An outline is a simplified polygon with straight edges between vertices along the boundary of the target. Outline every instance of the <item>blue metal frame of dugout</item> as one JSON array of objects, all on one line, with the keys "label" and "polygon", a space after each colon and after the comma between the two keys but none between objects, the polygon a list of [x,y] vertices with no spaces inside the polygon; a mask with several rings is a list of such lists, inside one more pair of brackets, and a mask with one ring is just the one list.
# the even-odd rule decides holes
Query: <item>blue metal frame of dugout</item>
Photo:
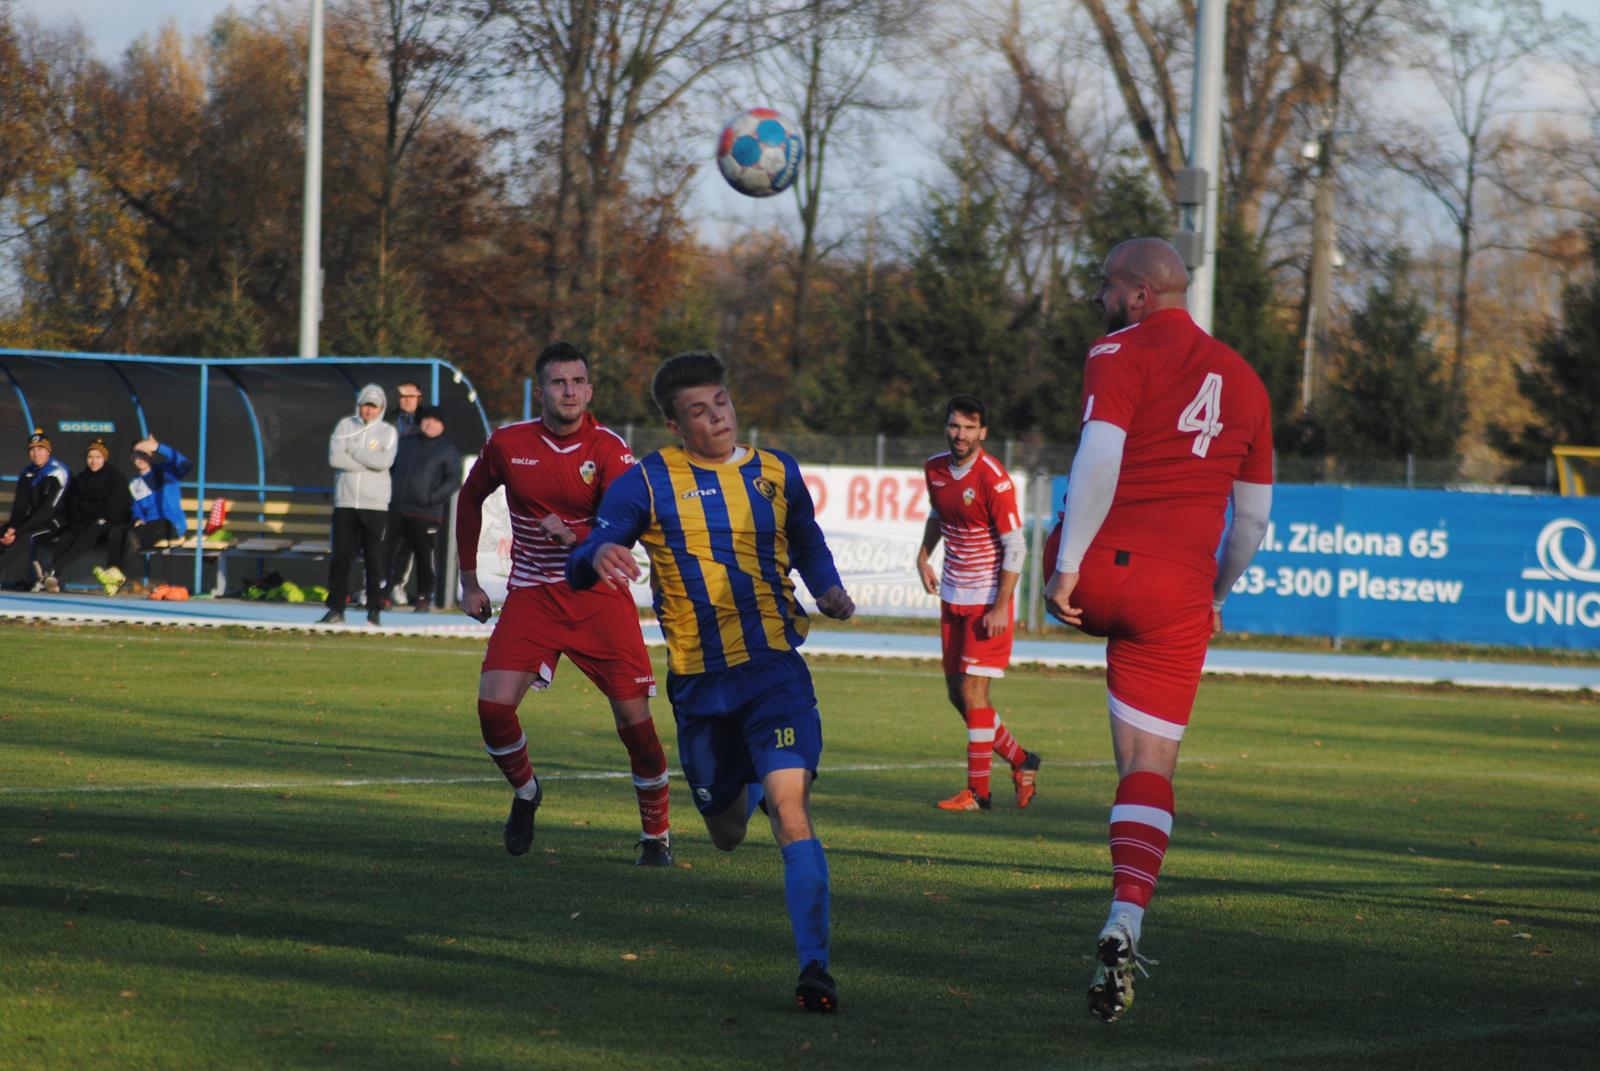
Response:
[{"label": "blue metal frame of dugout", "polygon": [[[493,428],[474,388],[459,369],[438,358],[339,357],[299,358],[208,358],[0,349],[0,462],[10,438],[21,444],[34,427],[43,427],[54,441],[117,434],[115,419],[85,419],[112,409],[136,423],[140,439],[153,433],[147,406],[159,400],[165,409],[160,439],[184,445],[182,433],[192,429],[194,446],[182,451],[194,459],[193,478],[180,484],[197,499],[195,522],[194,590],[202,591],[206,493],[254,494],[263,503],[269,493],[328,494],[332,487],[309,482],[312,452],[318,454],[340,412],[320,404],[319,394],[331,403],[343,389],[329,390],[329,375],[355,396],[363,378],[386,386],[407,380],[426,384],[430,404],[443,408],[453,440],[466,453],[476,453]],[[213,372],[234,390],[245,435],[230,427],[246,453],[242,469],[253,472],[255,479],[209,479],[215,469],[211,455]],[[198,391],[198,405],[192,409],[172,408],[186,378]],[[137,378],[154,371],[170,373],[167,383],[147,383],[142,393]],[[262,418],[263,394],[276,393],[269,430]],[[295,397],[295,380],[309,381],[314,374],[321,386],[306,382],[307,396]],[[229,450],[229,467],[239,473],[242,461]],[[293,463],[283,458],[290,444],[301,454]],[[269,482],[269,470],[293,477]]]}]

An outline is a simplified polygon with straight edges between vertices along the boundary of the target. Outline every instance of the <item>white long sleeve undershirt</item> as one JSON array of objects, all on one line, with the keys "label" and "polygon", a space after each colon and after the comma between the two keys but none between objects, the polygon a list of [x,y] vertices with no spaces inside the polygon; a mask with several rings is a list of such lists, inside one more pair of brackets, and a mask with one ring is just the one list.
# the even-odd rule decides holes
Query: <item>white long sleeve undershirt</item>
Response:
[{"label": "white long sleeve undershirt", "polygon": [[1220,610],[1233,585],[1244,572],[1260,545],[1265,533],[1271,509],[1272,485],[1235,481],[1233,485],[1233,523],[1226,539],[1213,590],[1213,609]]},{"label": "white long sleeve undershirt", "polygon": [[1067,511],[1055,568],[1059,572],[1075,573],[1079,571],[1083,557],[1105,520],[1116,492],[1126,436],[1126,430],[1105,421],[1090,420],[1085,425],[1070,473]]}]

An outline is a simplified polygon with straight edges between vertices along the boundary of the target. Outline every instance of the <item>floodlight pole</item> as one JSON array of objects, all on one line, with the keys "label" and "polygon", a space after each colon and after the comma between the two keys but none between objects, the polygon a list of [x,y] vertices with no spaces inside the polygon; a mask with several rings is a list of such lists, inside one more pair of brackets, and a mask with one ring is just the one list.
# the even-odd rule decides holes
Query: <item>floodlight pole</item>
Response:
[{"label": "floodlight pole", "polygon": [[1187,303],[1191,316],[1202,329],[1210,332],[1213,322],[1218,225],[1217,213],[1220,166],[1220,121],[1226,0],[1201,0],[1197,17],[1196,63],[1194,70],[1188,169],[1203,186],[1189,201],[1181,194],[1184,230],[1195,235],[1193,255],[1188,264],[1192,271]]},{"label": "floodlight pole", "polygon": [[318,356],[318,326],[321,315],[320,227],[321,221],[323,99],[323,44],[324,0],[312,0],[308,53],[302,257],[302,276],[299,345],[299,357],[313,358]]}]

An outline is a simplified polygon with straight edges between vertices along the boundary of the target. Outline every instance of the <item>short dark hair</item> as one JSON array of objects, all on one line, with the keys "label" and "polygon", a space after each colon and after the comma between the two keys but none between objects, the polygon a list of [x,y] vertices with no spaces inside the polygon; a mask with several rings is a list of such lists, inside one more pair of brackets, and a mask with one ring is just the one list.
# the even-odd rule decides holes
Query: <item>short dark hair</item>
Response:
[{"label": "short dark hair", "polygon": [[710,385],[726,385],[726,369],[716,354],[703,350],[681,352],[668,359],[658,368],[652,383],[652,396],[663,416],[670,420],[676,420],[675,400],[679,391],[692,387]]},{"label": "short dark hair", "polygon": [[584,352],[568,342],[558,340],[547,345],[540,353],[534,364],[534,377],[542,386],[544,370],[553,363],[582,362],[587,373],[590,369],[589,360]]},{"label": "short dark hair", "polygon": [[964,394],[956,394],[948,400],[945,412],[945,418],[948,422],[950,415],[958,412],[964,415],[976,417],[980,427],[987,427],[986,412],[986,407],[982,401],[973,396]]}]

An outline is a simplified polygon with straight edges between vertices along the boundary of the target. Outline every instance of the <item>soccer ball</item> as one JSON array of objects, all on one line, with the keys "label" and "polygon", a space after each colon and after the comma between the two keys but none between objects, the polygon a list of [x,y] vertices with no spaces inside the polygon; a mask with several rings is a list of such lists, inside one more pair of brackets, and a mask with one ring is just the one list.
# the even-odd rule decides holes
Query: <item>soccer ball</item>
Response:
[{"label": "soccer ball", "polygon": [[803,141],[794,123],[773,109],[753,108],[737,113],[725,126],[718,142],[717,161],[723,176],[735,190],[750,197],[767,197],[783,192],[792,185],[804,154]]}]

